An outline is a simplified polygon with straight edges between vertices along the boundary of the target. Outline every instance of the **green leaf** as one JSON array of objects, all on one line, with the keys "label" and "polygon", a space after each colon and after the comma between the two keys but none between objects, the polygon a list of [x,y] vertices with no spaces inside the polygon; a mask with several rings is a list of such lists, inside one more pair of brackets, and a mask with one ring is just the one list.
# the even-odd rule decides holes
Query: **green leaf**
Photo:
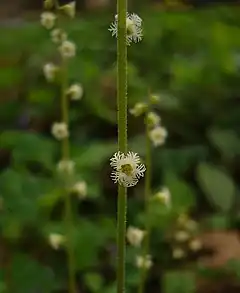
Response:
[{"label": "green leaf", "polygon": [[8,149],[13,150],[13,158],[16,163],[20,164],[25,163],[30,161],[33,162],[38,162],[42,164],[48,168],[53,168],[53,161],[55,149],[55,145],[52,141],[41,136],[35,133],[31,133],[18,131],[4,131],[0,136],[0,147]]},{"label": "green leaf", "polygon": [[209,138],[212,143],[222,154],[226,156],[231,157],[240,153],[240,140],[237,135],[233,130],[226,130],[214,129],[214,128],[209,130],[208,135]]},{"label": "green leaf", "polygon": [[232,206],[234,200],[235,192],[235,186],[233,181],[228,174],[224,172],[215,166],[203,163],[198,166],[197,171],[197,179],[201,188],[202,188],[204,192],[208,198],[209,202],[222,211],[229,211]]},{"label": "green leaf", "polygon": [[12,292],[17,293],[32,293],[40,291],[46,293],[51,293],[54,288],[55,284],[54,275],[51,269],[43,266],[28,256],[24,254],[15,254],[12,260],[11,265],[11,278]]},{"label": "green leaf", "polygon": [[194,190],[187,183],[180,179],[180,178],[176,177],[174,173],[166,173],[165,178],[165,184],[169,189],[171,194],[171,198],[173,209],[179,212],[186,212],[187,210],[195,205],[195,197]]},{"label": "green leaf", "polygon": [[182,272],[178,271],[176,272],[170,272],[165,274],[164,279],[163,281],[164,293],[194,293],[196,289],[195,281],[195,277],[194,273],[190,272]]}]

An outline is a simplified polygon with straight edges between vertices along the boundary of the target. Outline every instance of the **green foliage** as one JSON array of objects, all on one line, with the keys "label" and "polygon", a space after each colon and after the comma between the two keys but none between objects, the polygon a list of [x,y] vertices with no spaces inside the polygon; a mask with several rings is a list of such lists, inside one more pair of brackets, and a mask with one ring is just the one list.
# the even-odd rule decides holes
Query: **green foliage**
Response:
[{"label": "green foliage", "polygon": [[198,180],[201,187],[202,187],[211,203],[223,211],[229,211],[232,206],[235,194],[235,187],[233,182],[230,176],[216,167],[208,164],[203,163],[198,166]]}]

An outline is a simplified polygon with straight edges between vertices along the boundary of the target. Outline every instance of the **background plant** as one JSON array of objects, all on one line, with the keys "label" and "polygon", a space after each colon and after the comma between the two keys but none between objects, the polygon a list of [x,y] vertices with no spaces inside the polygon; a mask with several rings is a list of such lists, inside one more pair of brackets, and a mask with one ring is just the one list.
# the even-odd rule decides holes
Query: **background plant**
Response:
[{"label": "background plant", "polygon": [[[153,188],[157,189],[163,185],[168,186],[172,195],[172,215],[161,215],[162,220],[152,219],[155,231],[151,244],[151,251],[155,264],[150,272],[147,287],[159,293],[159,286],[166,293],[179,293],[179,283],[184,293],[201,290],[198,279],[221,280],[218,290],[228,290],[239,285],[239,263],[237,259],[216,269],[207,269],[202,266],[196,266],[196,259],[189,256],[180,262],[172,259],[172,249],[165,237],[178,214],[188,212],[205,229],[218,230],[229,229],[232,234],[239,225],[239,109],[238,105],[239,87],[239,7],[214,7],[207,10],[175,11],[161,11],[149,8],[138,12],[144,20],[144,28],[147,32],[143,42],[129,50],[129,103],[131,107],[136,103],[143,100],[148,87],[161,96],[161,115],[169,134],[167,144],[159,151],[154,151],[153,174]],[[66,290],[65,254],[62,250],[55,252],[49,247],[46,235],[55,227],[61,231],[62,227],[55,224],[61,218],[62,204],[51,176],[59,157],[58,144],[51,138],[50,129],[59,112],[55,103],[59,94],[58,88],[45,82],[41,66],[54,57],[54,49],[46,37],[46,32],[36,23],[28,22],[19,27],[1,27],[0,53],[0,87],[1,95],[0,118],[1,122],[0,151],[1,162],[0,191],[2,201],[0,218],[1,232],[1,273],[1,290],[8,281],[15,287],[10,293],[33,292],[40,289],[46,292],[60,292]],[[88,197],[83,201],[76,200],[74,204],[77,214],[76,248],[77,280],[83,291],[98,292],[115,292],[115,210],[116,204],[115,187],[109,178],[108,156],[116,150],[116,107],[115,103],[116,81],[115,55],[116,43],[107,30],[112,15],[98,13],[98,19],[93,15],[82,16],[66,26],[79,49],[75,61],[70,67],[69,77],[71,81],[80,80],[84,88],[84,99],[80,102],[70,103],[70,114],[72,141],[71,152],[79,173],[88,183]],[[141,182],[129,195],[129,223],[136,225],[142,222],[143,186]],[[144,155],[144,140],[142,121],[129,116],[129,143],[139,154]],[[139,280],[139,275],[134,263],[135,252],[129,247],[127,251],[127,287],[134,292]],[[230,273],[232,277],[231,284],[226,283]]]}]

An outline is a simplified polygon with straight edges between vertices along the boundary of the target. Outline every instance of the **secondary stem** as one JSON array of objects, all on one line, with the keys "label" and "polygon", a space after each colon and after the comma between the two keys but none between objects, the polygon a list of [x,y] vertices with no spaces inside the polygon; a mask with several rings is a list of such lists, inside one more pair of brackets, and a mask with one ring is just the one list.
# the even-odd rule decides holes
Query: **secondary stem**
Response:
[{"label": "secondary stem", "polygon": [[[145,185],[145,210],[146,222],[146,226],[145,231],[146,229],[146,235],[144,240],[143,251],[143,257],[147,256],[149,252],[150,241],[150,237],[151,229],[149,221],[149,201],[151,194],[151,175],[152,177],[151,170],[151,142],[149,136],[149,130],[150,132],[149,126],[147,120],[147,114],[149,113],[146,113],[145,121],[146,129],[146,164]],[[141,275],[140,282],[138,290],[138,293],[143,293],[147,276],[147,269],[143,267],[141,270]]]},{"label": "secondary stem", "polygon": [[[127,150],[127,56],[126,33],[126,27],[127,5],[127,0],[117,0],[118,20],[118,30],[117,53],[117,95],[118,117],[118,150],[126,154]],[[118,185],[118,208],[117,231],[117,293],[123,293],[125,290],[125,245],[126,223],[127,190],[125,187]]]},{"label": "secondary stem", "polygon": [[[71,199],[68,192],[67,188],[70,180],[69,176],[66,176],[65,188],[65,219],[67,235],[67,249],[68,261],[69,283],[69,293],[76,293],[75,272],[74,249],[72,242],[72,235],[73,221],[72,216]],[[68,125],[68,98],[66,94],[67,86],[68,86],[67,79],[67,62],[63,58],[62,63],[62,69],[61,92],[61,101],[62,119],[65,124]],[[66,161],[70,159],[70,154],[69,141],[68,137],[63,140],[62,145],[62,159]]]}]

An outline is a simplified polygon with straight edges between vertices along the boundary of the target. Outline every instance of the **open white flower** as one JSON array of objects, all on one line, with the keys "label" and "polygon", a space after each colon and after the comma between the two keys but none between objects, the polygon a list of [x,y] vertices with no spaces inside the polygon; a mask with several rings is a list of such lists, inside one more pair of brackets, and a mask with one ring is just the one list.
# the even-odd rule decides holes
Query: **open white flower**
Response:
[{"label": "open white flower", "polygon": [[79,84],[75,84],[71,85],[67,91],[67,95],[69,95],[71,99],[72,100],[77,101],[75,100],[80,100],[82,98],[83,94],[83,87]]},{"label": "open white flower", "polygon": [[147,105],[144,103],[139,102],[135,104],[133,108],[129,110],[130,114],[131,114],[136,117],[137,117],[143,114],[147,109]]},{"label": "open white flower", "polygon": [[154,128],[149,132],[149,136],[155,147],[163,145],[166,139],[167,135],[167,131],[164,127],[160,126],[158,126]]},{"label": "open white flower", "polygon": [[157,199],[164,203],[167,207],[170,207],[171,203],[171,196],[170,192],[168,188],[164,187],[163,189],[162,187],[162,190],[158,192],[154,195],[154,199]]},{"label": "open white flower", "polygon": [[47,81],[50,82],[54,81],[56,74],[57,70],[58,72],[58,67],[52,63],[48,63],[44,65],[43,70],[44,75]]},{"label": "open white flower", "polygon": [[143,268],[144,269],[150,269],[152,267],[152,263],[153,264],[151,255],[141,256],[142,255],[137,255],[136,258],[136,266],[141,269]]},{"label": "open white flower", "polygon": [[72,188],[72,192],[76,194],[77,196],[78,194],[79,199],[82,199],[86,197],[87,193],[87,185],[85,181],[79,181],[81,182],[77,182]]},{"label": "open white flower", "polygon": [[129,226],[127,230],[126,236],[128,240],[131,245],[136,247],[141,245],[143,239],[145,234],[145,231],[142,230],[131,226]]},{"label": "open white flower", "polygon": [[52,127],[52,134],[56,139],[61,140],[68,137],[69,136],[68,127],[66,123],[62,122],[55,122]]},{"label": "open white flower", "polygon": [[70,18],[74,18],[76,11],[76,3],[77,2],[73,1],[69,3],[60,7],[60,8],[66,15],[72,17]]},{"label": "open white flower", "polygon": [[[135,42],[136,43],[141,41],[143,36],[142,29],[142,19],[137,15],[138,14],[132,13],[133,14],[127,13],[126,19],[127,37],[127,45],[129,45],[133,42]],[[115,16],[115,21],[111,24],[109,30],[112,34],[112,36],[118,36],[118,30],[117,32],[118,26],[118,15]]]},{"label": "open white flower", "polygon": [[76,54],[76,46],[73,42],[66,40],[60,45],[59,49],[60,53],[63,58],[71,58],[75,56]]},{"label": "open white flower", "polygon": [[50,12],[43,12],[41,15],[41,22],[42,26],[43,26],[48,29],[52,29],[55,24],[56,16],[54,13]]},{"label": "open white flower", "polygon": [[55,233],[51,234],[49,236],[49,242],[52,247],[57,250],[65,241],[65,237],[63,235]]},{"label": "open white flower", "polygon": [[111,175],[112,180],[116,183],[118,182],[119,184],[125,186],[123,187],[128,187],[135,186],[138,182],[140,178],[144,176],[144,171],[145,173],[146,169],[144,165],[139,162],[141,162],[140,158],[137,153],[129,152],[125,154],[119,151],[120,152],[116,152],[110,160],[110,164],[111,166],[114,170]]},{"label": "open white flower", "polygon": [[154,127],[158,126],[159,122],[160,124],[161,119],[159,115],[153,112],[149,112],[147,115],[147,122],[150,127]]},{"label": "open white flower", "polygon": [[66,40],[67,38],[67,36],[66,31],[65,33],[62,29],[58,28],[55,28],[55,29],[51,31],[51,37],[53,42],[57,44],[62,42]]},{"label": "open white flower", "polygon": [[61,160],[57,165],[57,171],[60,173],[66,174],[70,175],[74,173],[74,171],[75,163],[73,161],[69,160]]}]

